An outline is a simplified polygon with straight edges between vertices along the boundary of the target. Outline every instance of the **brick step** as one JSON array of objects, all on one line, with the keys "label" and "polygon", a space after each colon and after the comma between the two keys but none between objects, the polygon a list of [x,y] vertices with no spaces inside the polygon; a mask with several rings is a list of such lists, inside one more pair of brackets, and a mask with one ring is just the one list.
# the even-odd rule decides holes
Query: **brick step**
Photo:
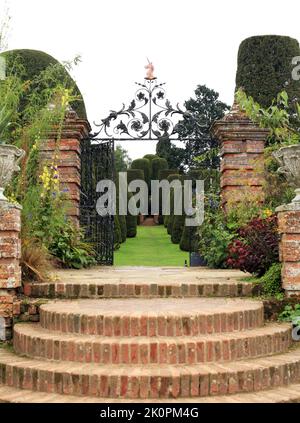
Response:
[{"label": "brick step", "polygon": [[102,268],[93,269],[88,271],[84,270],[74,272],[65,270],[57,272],[57,282],[39,283],[27,283],[24,288],[25,295],[37,298],[55,298],[64,299],[89,298],[93,299],[102,298],[167,298],[172,297],[176,298],[185,297],[238,297],[251,296],[258,293],[258,287],[250,283],[239,280],[246,275],[241,272],[233,270],[213,270],[201,268],[201,272],[188,268]]},{"label": "brick step", "polygon": [[145,365],[141,366],[135,365],[109,365],[56,362],[25,358],[4,350],[0,350],[0,383],[20,389],[27,389],[42,392],[71,395],[122,399],[126,398],[130,399],[181,398],[234,394],[245,392],[256,392],[295,384],[300,382],[300,349],[298,348],[290,352],[269,357],[225,363],[181,366],[177,365]]},{"label": "brick step", "polygon": [[73,283],[69,282],[45,283],[27,283],[24,289],[25,295],[35,298],[81,299],[120,298],[161,298],[200,297],[249,297],[259,294],[257,287],[251,283],[224,279],[201,280],[200,277],[198,281],[184,282],[154,282],[150,283],[136,282],[127,283],[116,281],[101,282]]},{"label": "brick step", "polygon": [[95,335],[132,337],[145,336],[194,336],[203,334],[238,331],[262,327],[264,319],[263,302],[250,300],[213,298],[209,299],[199,298],[159,299],[118,299],[67,301],[48,302],[40,307],[40,323],[43,328],[68,333]]},{"label": "brick step", "polygon": [[100,398],[94,397],[66,395],[60,394],[52,394],[22,389],[18,389],[11,387],[0,385],[0,403],[98,403],[102,404],[127,403],[176,403],[300,403],[300,384],[293,384],[286,387],[281,387],[256,393],[242,393],[224,396],[202,397],[185,398],[173,399],[175,398],[149,400],[145,399],[136,399],[132,400],[126,399]]},{"label": "brick step", "polygon": [[14,348],[16,353],[34,358],[88,363],[117,364],[190,364],[209,362],[218,362],[231,361],[286,352],[292,344],[291,333],[291,328],[289,324],[282,325],[274,324],[261,328],[239,332],[192,337],[157,337],[153,338],[141,337],[135,338],[103,337],[92,335],[76,335],[49,331],[41,328],[39,324],[16,324],[14,330]]}]

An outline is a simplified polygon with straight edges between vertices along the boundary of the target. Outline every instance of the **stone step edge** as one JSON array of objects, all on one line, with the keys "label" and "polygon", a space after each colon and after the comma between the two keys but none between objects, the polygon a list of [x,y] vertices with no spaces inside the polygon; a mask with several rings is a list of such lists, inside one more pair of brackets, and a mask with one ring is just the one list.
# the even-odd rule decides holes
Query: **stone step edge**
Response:
[{"label": "stone step edge", "polygon": [[234,281],[228,281],[222,282],[218,281],[209,283],[183,283],[179,284],[165,283],[134,283],[130,284],[120,283],[87,283],[81,284],[77,283],[28,283],[24,285],[24,295],[37,298],[67,298],[71,299],[82,298],[154,298],[163,297],[161,298],[195,297],[249,297],[259,294],[259,288],[250,283]]},{"label": "stone step edge", "polygon": [[216,334],[197,337],[117,338],[63,334],[59,332],[52,332],[42,328],[37,324],[17,324],[14,328],[14,349],[17,354],[39,359],[55,360],[87,363],[118,364],[192,364],[210,362],[224,362],[271,355],[286,352],[292,343],[290,324],[283,325],[273,324],[257,329],[241,332],[234,332],[227,334]]},{"label": "stone step edge", "polygon": [[132,400],[128,399],[99,398],[95,397],[78,396],[58,394],[51,394],[29,390],[18,389],[0,384],[0,403],[87,403],[101,403],[105,404],[122,403],[206,403],[289,403],[300,402],[300,384],[292,384],[287,387],[283,387],[262,391],[258,393],[242,393],[223,396],[205,397],[183,398],[176,399],[172,398],[162,399],[136,399]]},{"label": "stone step edge", "polygon": [[0,351],[0,383],[22,389],[36,390],[42,392],[112,398],[142,399],[200,397],[233,394],[244,392],[256,392],[293,384],[300,382],[300,349],[284,354],[262,359],[254,359],[229,363],[200,365],[196,366],[126,366],[76,365],[63,363],[45,362],[38,360],[21,358],[11,353]]},{"label": "stone step edge", "polygon": [[176,314],[172,315],[165,315],[150,316],[145,313],[145,315],[130,316],[126,315],[122,316],[122,310],[116,315],[103,314],[87,315],[83,313],[68,311],[70,312],[59,311],[59,301],[58,304],[58,310],[52,309],[52,303],[40,306],[40,323],[42,328],[65,333],[71,333],[106,336],[148,336],[152,337],[159,336],[179,336],[200,335],[214,333],[239,331],[262,327],[264,322],[264,311],[263,304],[257,304],[257,307],[234,310],[227,310],[214,313],[203,313],[187,315],[176,316]]}]

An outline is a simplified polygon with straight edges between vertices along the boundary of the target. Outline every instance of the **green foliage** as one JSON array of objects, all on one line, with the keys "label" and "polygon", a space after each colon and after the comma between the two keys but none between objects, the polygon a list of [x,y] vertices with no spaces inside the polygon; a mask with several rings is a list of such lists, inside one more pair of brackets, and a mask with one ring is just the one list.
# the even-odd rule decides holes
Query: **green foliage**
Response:
[{"label": "green foliage", "polygon": [[172,243],[177,244],[179,244],[181,240],[185,223],[185,219],[186,217],[184,213],[181,215],[175,215],[173,219],[173,224],[171,238]]},{"label": "green foliage", "polygon": [[[137,218],[136,216],[129,213],[129,210],[126,217],[127,236],[128,238],[132,238],[136,237],[137,231]],[[132,197],[133,197],[133,193],[132,192],[128,192],[128,204]]]},{"label": "green foliage", "polygon": [[117,145],[115,150],[114,155],[115,168],[116,172],[125,172],[130,166],[132,161],[128,154],[128,151],[123,148],[122,146],[118,145]]},{"label": "green foliage", "polygon": [[185,151],[183,148],[179,148],[174,145],[170,140],[168,136],[165,136],[160,138],[156,146],[156,154],[160,157],[166,159],[170,168],[181,169],[183,169],[183,163],[185,155]]},{"label": "green foliage", "polygon": [[11,75],[4,80],[0,82],[0,143],[5,141],[10,142],[9,129],[14,126],[14,125],[17,120],[19,106],[22,94],[23,94],[26,88],[19,77],[15,75]]},{"label": "green foliage", "polygon": [[274,99],[285,86],[290,98],[299,97],[300,81],[293,81],[291,76],[292,72],[292,58],[296,56],[300,56],[299,44],[297,40],[286,36],[270,35],[256,36],[245,39],[240,45],[238,55],[238,65],[236,77],[236,89],[243,88],[247,95],[251,96],[264,107],[269,107]]},{"label": "green foliage", "polygon": [[188,173],[187,178],[187,179],[191,179],[193,182],[197,180],[203,180],[204,182],[204,189],[205,193],[211,192],[218,193],[220,190],[220,171],[216,169],[210,168],[205,169],[201,168],[191,168]]},{"label": "green foliage", "polygon": [[[227,110],[229,110],[229,106],[219,100],[219,94],[215,91],[203,85],[198,85],[195,91],[195,98],[191,98],[185,102],[185,106],[189,114],[193,116],[193,119],[189,119],[186,115],[184,120],[179,121],[175,128],[176,132],[179,134],[179,138],[185,138],[189,139],[185,144],[183,163],[190,167],[195,165],[195,158],[202,156],[201,165],[198,161],[200,167],[207,168],[219,168],[219,146],[218,141],[211,136],[211,127],[214,122],[222,118]],[[212,150],[215,154],[209,154]]]},{"label": "green foliage", "polygon": [[[43,275],[49,261],[50,253],[61,265],[78,268],[87,266],[95,263],[94,253],[90,247],[82,241],[82,234],[66,219],[67,209],[67,204],[64,193],[60,191],[59,176],[57,165],[57,155],[61,138],[61,132],[67,109],[75,99],[72,92],[58,76],[57,66],[53,65],[42,70],[40,74],[34,73],[32,80],[26,79],[28,75],[24,71],[24,65],[15,59],[9,62],[8,77],[1,84],[0,90],[6,88],[6,84],[12,82],[14,99],[12,103],[16,109],[10,117],[11,124],[8,129],[6,136],[9,141],[25,150],[26,154],[21,166],[21,172],[15,175],[12,182],[6,191],[10,200],[19,202],[22,206],[22,266],[23,274],[30,272],[40,280],[44,279]],[[42,140],[55,124],[57,135],[54,157],[42,166],[40,166],[39,151]],[[47,107],[50,103],[54,107]],[[40,259],[37,255],[40,250]]]},{"label": "green foliage", "polygon": [[228,253],[228,247],[235,235],[231,230],[227,227],[223,211],[223,210],[219,208],[215,210],[210,209],[205,212],[205,217],[204,222],[199,229],[199,251],[206,261],[209,267],[216,268],[224,268]]},{"label": "green foliage", "polygon": [[143,171],[144,175],[144,179],[148,186],[149,186],[150,182],[150,172],[151,174],[150,162],[149,160],[144,158],[145,159],[137,159],[133,161],[131,165],[131,169],[138,169]]},{"label": "green foliage", "polygon": [[147,154],[142,158],[149,160],[150,164],[150,178],[153,179],[152,176],[152,160],[158,158],[158,156],[154,154]]},{"label": "green foliage", "polygon": [[143,158],[148,159],[150,162],[154,159],[159,157],[158,156],[154,154],[146,154]]},{"label": "green foliage", "polygon": [[279,320],[281,321],[288,322],[292,322],[299,323],[300,319],[300,304],[296,304],[294,307],[290,305],[287,305],[284,310],[279,316]]},{"label": "green foliage", "polygon": [[[15,50],[7,51],[1,54],[7,60],[7,70],[8,76],[15,73],[15,67],[17,63],[22,65],[22,71],[19,75],[23,82],[30,81],[27,92],[22,101],[22,112],[27,108],[28,102],[32,102],[32,96],[33,94],[41,100],[43,99],[43,93],[45,89],[52,90],[59,84],[72,91],[76,99],[72,105],[73,108],[77,113],[79,117],[86,119],[87,117],[83,98],[77,85],[71,77],[69,73],[72,67],[70,63],[66,62],[61,64],[51,56],[41,51],[25,49],[17,49]],[[75,65],[79,62],[79,58],[75,58]],[[44,107],[48,104],[43,102]]]},{"label": "green foliage", "polygon": [[182,234],[179,245],[181,250],[184,251],[198,252],[199,250],[197,233],[198,229],[197,227],[192,227],[184,226],[183,229]]},{"label": "green foliage", "polygon": [[119,220],[119,216],[117,215],[116,215],[114,217],[114,250],[118,250],[120,247],[121,242],[122,244],[122,237],[120,224]]},{"label": "green foliage", "polygon": [[184,176],[177,173],[173,174],[170,174],[167,178],[168,182],[170,183],[176,180],[178,180],[182,183],[184,179],[183,177]]},{"label": "green foliage", "polygon": [[241,108],[252,121],[258,124],[263,128],[270,129],[268,140],[270,145],[275,144],[275,149],[277,144],[285,143],[286,145],[299,143],[300,139],[300,134],[298,130],[294,129],[293,125],[295,124],[300,125],[300,105],[294,102],[297,112],[294,116],[294,122],[292,123],[289,109],[288,108],[288,101],[289,99],[286,91],[281,91],[275,98],[270,107],[264,108],[251,97],[247,95],[241,88],[236,94],[236,99]]},{"label": "green foliage", "polygon": [[236,94],[236,98],[241,108],[249,118],[258,124],[262,127],[269,129],[268,145],[265,149],[264,177],[266,182],[264,187],[265,197],[265,204],[270,208],[274,210],[278,205],[289,203],[294,196],[294,188],[292,183],[286,179],[285,175],[278,173],[279,164],[273,156],[274,152],[283,146],[300,143],[300,133],[295,127],[300,127],[300,105],[296,102],[294,102],[296,113],[291,115],[288,106],[288,97],[285,91],[279,93],[272,106],[266,109],[262,108],[258,103],[254,101],[252,97],[246,95],[244,91],[240,90]]},{"label": "green foliage", "polygon": [[126,240],[127,236],[127,230],[126,217],[123,215],[118,215],[119,222],[120,226],[121,237],[121,241],[123,244]]},{"label": "green foliage", "polygon": [[137,180],[144,180],[144,174],[143,170],[139,169],[128,169],[127,172],[127,176],[128,186],[132,181]]},{"label": "green foliage", "polygon": [[176,169],[161,169],[163,170],[159,170],[158,177],[159,181],[160,180],[168,179],[169,176],[175,174],[179,174],[179,171]]},{"label": "green foliage", "polygon": [[[175,199],[174,190],[172,187],[170,190],[170,215],[168,216],[167,223],[167,231],[169,235],[172,235],[174,220],[174,205]],[[179,180],[181,183],[183,180],[183,179],[182,175],[176,174],[170,174],[167,179],[170,184],[173,181]]]},{"label": "green foliage", "polygon": [[281,269],[282,267],[280,263],[274,263],[259,280],[259,282],[262,286],[264,294],[270,296],[275,296],[280,293],[282,292],[281,273]]},{"label": "green foliage", "polygon": [[153,158],[151,162],[151,175],[152,180],[157,180],[159,179],[159,175],[162,170],[164,170],[168,169],[168,164],[167,160],[163,158],[157,157],[158,158]]},{"label": "green foliage", "polygon": [[91,245],[83,241],[83,234],[68,221],[66,221],[64,226],[60,226],[54,235],[50,245],[49,246],[49,252],[55,256],[59,261],[63,267],[79,269],[88,267],[96,264],[95,258],[95,253],[92,248]]}]

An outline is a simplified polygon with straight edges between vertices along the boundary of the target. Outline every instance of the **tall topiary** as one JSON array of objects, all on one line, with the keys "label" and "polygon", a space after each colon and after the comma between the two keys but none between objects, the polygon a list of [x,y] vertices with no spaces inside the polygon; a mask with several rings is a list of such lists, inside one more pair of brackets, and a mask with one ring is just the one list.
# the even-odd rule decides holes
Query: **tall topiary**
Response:
[{"label": "tall topiary", "polygon": [[121,232],[120,224],[118,215],[115,215],[114,218],[114,250],[116,250],[120,248],[120,244],[122,243],[122,239]]},{"label": "tall topiary", "polygon": [[128,186],[132,181],[137,180],[144,180],[144,174],[143,170],[139,169],[128,169],[127,172],[127,178]]},{"label": "tall topiary", "polygon": [[[173,230],[174,218],[174,204],[175,198],[174,193],[174,189],[171,189],[170,192],[170,214],[167,220],[167,231],[169,235],[172,235]],[[176,174],[171,174],[173,175],[169,175],[169,176],[167,179],[170,183],[175,180],[180,180],[182,183],[183,179],[182,175]]]},{"label": "tall topiary", "polygon": [[198,251],[197,232],[198,228],[193,226],[184,226],[182,233],[182,234],[179,245],[181,250],[194,252]]},{"label": "tall topiary", "polygon": [[[137,234],[137,217],[133,215],[132,215],[128,212],[127,216],[126,217],[127,235],[128,238],[132,238],[136,236]],[[129,192],[128,195],[128,201],[133,197],[133,193]]]},{"label": "tall topiary", "polygon": [[148,185],[149,187],[150,181],[150,172],[151,174],[150,166],[150,162],[148,159],[142,158],[144,159],[137,159],[133,161],[131,165],[131,169],[139,169],[143,171],[144,173],[144,179],[145,181]]},{"label": "tall topiary", "polygon": [[172,229],[171,238],[172,243],[177,244],[179,244],[182,236],[183,231],[185,224],[185,215],[184,213],[181,215],[175,215],[173,219],[173,225]]},{"label": "tall topiary", "polygon": [[159,178],[160,171],[168,169],[168,163],[166,159],[157,157],[159,158],[154,158],[151,163],[152,173],[151,171],[152,176],[152,180],[158,180]]},{"label": "tall topiary", "polygon": [[170,175],[177,174],[179,174],[179,170],[177,169],[160,169],[158,173],[158,179],[161,180],[167,179]]},{"label": "tall topiary", "polygon": [[121,241],[123,244],[126,240],[127,236],[127,228],[126,217],[123,215],[118,215],[119,222],[121,235]]},{"label": "tall topiary", "polygon": [[276,98],[278,93],[284,89],[289,93],[289,98],[300,97],[300,81],[294,81],[292,78],[292,58],[296,56],[300,56],[300,50],[298,40],[286,36],[270,35],[265,35],[263,36],[256,36],[245,39],[240,45],[238,53],[238,65],[236,77],[236,88],[243,88],[247,95],[251,96],[260,104],[264,107],[270,106],[274,98]]},{"label": "tall topiary", "polygon": [[[82,95],[77,85],[63,65],[62,65],[54,58],[48,54],[42,51],[26,49],[15,49],[17,50],[12,50],[1,53],[1,54],[6,60],[6,71],[8,75],[12,72],[16,63],[22,64],[23,71],[21,76],[24,81],[29,81],[32,83],[28,87],[27,96],[31,96],[30,95],[35,86],[33,82],[35,77],[36,77],[43,71],[52,66],[57,66],[56,74],[61,81],[68,88],[73,88],[73,94],[79,98],[72,103],[72,107],[77,113],[80,118],[86,119],[87,117],[86,111]],[[52,81],[49,77],[48,84],[48,88],[54,87],[57,83],[57,81]],[[26,97],[23,102],[25,108],[26,103]]]}]

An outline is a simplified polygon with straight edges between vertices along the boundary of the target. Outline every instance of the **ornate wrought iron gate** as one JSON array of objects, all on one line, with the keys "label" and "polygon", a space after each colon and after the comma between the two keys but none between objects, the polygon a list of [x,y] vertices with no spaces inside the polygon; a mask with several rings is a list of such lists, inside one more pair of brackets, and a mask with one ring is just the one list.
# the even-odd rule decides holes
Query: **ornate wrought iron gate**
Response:
[{"label": "ornate wrought iron gate", "polygon": [[174,108],[166,97],[164,87],[165,83],[158,83],[156,78],[151,79],[145,78],[144,83],[136,83],[138,87],[134,98],[127,107],[123,105],[118,111],[110,111],[109,115],[96,125],[98,132],[91,134],[90,139],[82,141],[81,190],[81,225],[85,231],[85,239],[92,244],[97,254],[97,260],[98,264],[113,265],[114,237],[114,220],[113,216],[102,217],[97,214],[96,205],[99,195],[96,191],[97,183],[104,179],[114,180],[114,141],[158,141],[164,139],[176,141],[188,141],[188,139],[178,138],[177,122],[172,120],[173,115],[186,121],[191,125],[201,125],[193,115],[180,108],[178,103]]},{"label": "ornate wrought iron gate", "polygon": [[113,180],[114,174],[114,141],[106,139],[102,140],[91,137],[82,141],[81,146],[81,186],[80,223],[85,233],[85,240],[92,245],[96,253],[96,259],[98,264],[107,265],[113,265],[114,235],[114,217],[110,215],[103,217],[98,214],[96,209],[96,205],[99,195],[96,190],[98,182],[104,179],[108,179]]}]

